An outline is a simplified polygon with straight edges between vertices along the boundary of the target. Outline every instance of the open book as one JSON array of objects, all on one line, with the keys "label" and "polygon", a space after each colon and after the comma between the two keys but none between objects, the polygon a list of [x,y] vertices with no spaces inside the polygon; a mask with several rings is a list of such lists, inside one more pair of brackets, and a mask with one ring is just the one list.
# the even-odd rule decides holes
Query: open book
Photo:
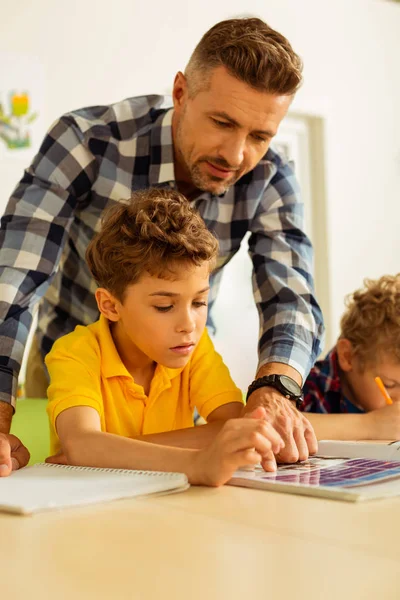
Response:
[{"label": "open book", "polygon": [[189,487],[186,475],[178,473],[91,468],[44,464],[37,464],[14,472],[8,477],[0,478],[0,511],[22,514],[30,514],[40,511],[100,503],[123,498],[160,493],[167,493],[185,490]]},{"label": "open book", "polygon": [[400,495],[400,462],[393,461],[377,460],[369,458],[346,458],[322,457],[310,457],[307,461],[291,465],[280,465],[276,473],[267,473],[259,466],[251,471],[237,471],[228,483],[231,485],[254,488],[279,492],[322,497],[353,502]]}]

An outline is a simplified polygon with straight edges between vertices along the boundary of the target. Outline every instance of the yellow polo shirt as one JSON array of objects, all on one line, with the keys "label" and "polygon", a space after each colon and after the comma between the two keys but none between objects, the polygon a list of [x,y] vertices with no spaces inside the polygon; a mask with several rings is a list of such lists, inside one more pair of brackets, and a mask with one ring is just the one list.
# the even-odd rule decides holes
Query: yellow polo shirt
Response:
[{"label": "yellow polo shirt", "polygon": [[102,431],[127,437],[169,431],[193,426],[193,411],[195,407],[204,419],[218,407],[231,402],[242,402],[242,394],[232,380],[228,369],[215,349],[206,329],[185,367],[177,369],[157,365],[148,396],[144,393],[143,387],[135,382],[121,360],[114,343],[107,319],[101,315],[100,320],[89,326],[77,326],[73,332],[57,340],[45,360],[50,376],[47,410],[50,422],[51,453],[59,452],[60,445],[55,426],[58,415],[68,408],[79,406],[90,406],[99,413]]}]

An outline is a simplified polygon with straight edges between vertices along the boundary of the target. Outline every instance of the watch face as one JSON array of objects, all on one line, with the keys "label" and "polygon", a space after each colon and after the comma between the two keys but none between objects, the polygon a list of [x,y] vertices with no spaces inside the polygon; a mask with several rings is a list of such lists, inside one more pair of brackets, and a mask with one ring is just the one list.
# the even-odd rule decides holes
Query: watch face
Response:
[{"label": "watch face", "polygon": [[287,389],[289,393],[295,396],[300,396],[302,392],[301,388],[300,387],[294,380],[289,377],[284,375],[280,375],[280,381],[285,388]]}]

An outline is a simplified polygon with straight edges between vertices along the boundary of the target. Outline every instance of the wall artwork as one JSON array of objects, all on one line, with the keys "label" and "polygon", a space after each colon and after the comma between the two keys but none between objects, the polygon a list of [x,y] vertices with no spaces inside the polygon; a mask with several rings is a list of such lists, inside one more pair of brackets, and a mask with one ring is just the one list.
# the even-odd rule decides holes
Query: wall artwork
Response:
[{"label": "wall artwork", "polygon": [[26,159],[27,154],[35,151],[43,135],[43,130],[41,126],[41,119],[43,111],[44,87],[44,71],[39,62],[33,57],[17,54],[0,52],[0,154],[9,157],[22,157]]}]

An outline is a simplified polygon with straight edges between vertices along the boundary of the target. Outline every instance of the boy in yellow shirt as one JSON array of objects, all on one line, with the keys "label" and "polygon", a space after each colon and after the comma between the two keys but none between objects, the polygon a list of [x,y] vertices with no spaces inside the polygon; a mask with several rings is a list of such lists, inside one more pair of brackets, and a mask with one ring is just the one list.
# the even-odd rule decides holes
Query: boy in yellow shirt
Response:
[{"label": "boy in yellow shirt", "polygon": [[[387,275],[377,280],[365,280],[364,287],[354,292],[348,299],[347,308],[341,320],[341,333],[335,346],[323,360],[317,362],[311,371],[304,385],[304,400],[302,408],[313,426],[318,439],[340,439],[344,440],[375,439],[400,439],[400,275],[391,276]],[[393,402],[392,406],[387,404],[375,381],[375,377],[380,377]]]},{"label": "boy in yellow shirt", "polygon": [[[127,204],[117,204],[106,214],[100,231],[89,244],[86,255],[89,268],[99,286],[95,294],[101,318],[87,327],[78,326],[75,331],[59,339],[45,359],[50,377],[48,413],[50,419],[52,452],[63,452],[69,464],[116,468],[162,470],[184,472],[193,484],[220,485],[226,482],[238,467],[257,463],[270,449],[278,453],[283,443],[278,433],[264,419],[265,414],[262,407],[253,413],[253,418],[238,418],[242,408],[242,397],[221,358],[216,352],[205,328],[210,274],[216,259],[218,243],[201,218],[182,195],[173,190],[153,189],[135,193]],[[193,411],[195,407],[208,424],[193,428]]]}]

